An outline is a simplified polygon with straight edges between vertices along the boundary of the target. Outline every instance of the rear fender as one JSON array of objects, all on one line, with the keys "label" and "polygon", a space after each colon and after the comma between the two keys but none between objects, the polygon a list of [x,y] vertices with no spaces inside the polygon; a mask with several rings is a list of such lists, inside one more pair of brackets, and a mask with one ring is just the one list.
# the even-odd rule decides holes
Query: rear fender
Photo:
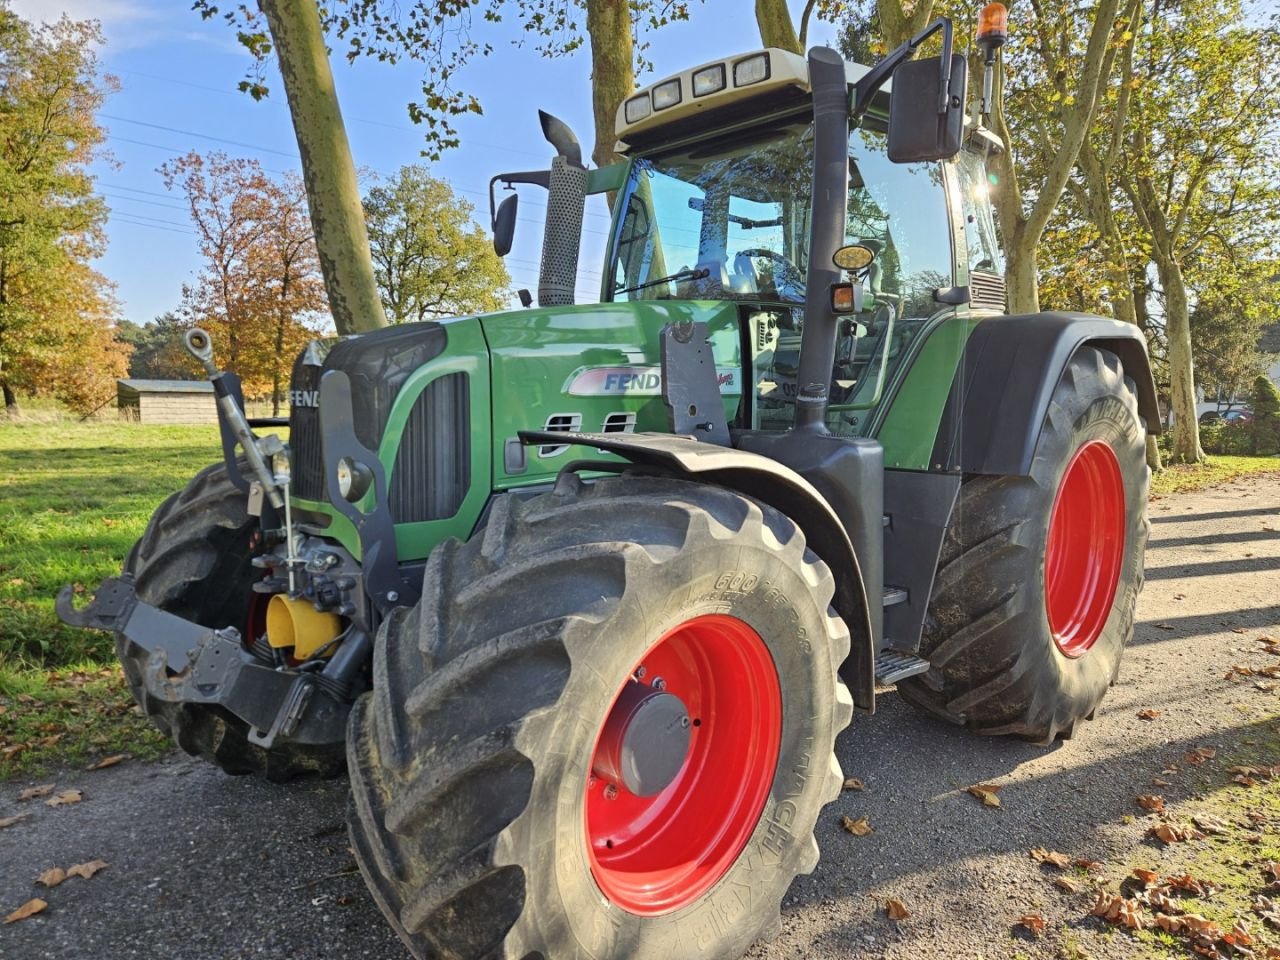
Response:
[{"label": "rear fender", "polygon": [[826,499],[798,473],[768,457],[668,434],[604,434],[520,431],[520,439],[527,444],[577,444],[619,455],[634,464],[654,468],[697,482],[715,484],[764,502],[791,518],[804,533],[807,544],[830,568],[836,583],[833,606],[851,631],[851,653],[840,673],[850,687],[855,704],[866,712],[874,711],[874,641],[865,587],[857,556],[841,521]]},{"label": "rear fender", "polygon": [[1052,395],[1072,356],[1084,345],[1115,353],[1137,388],[1139,412],[1150,434],[1158,434],[1162,426],[1144,336],[1139,327],[1119,321],[1076,313],[1047,312],[1034,315],[992,317],[981,321],[970,335],[943,414],[931,460],[937,469],[994,475],[1027,475]]}]

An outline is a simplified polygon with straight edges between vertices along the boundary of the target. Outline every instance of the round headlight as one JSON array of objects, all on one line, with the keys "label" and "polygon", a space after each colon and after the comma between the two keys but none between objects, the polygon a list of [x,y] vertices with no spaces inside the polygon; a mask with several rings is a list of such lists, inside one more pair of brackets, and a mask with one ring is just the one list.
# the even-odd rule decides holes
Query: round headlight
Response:
[{"label": "round headlight", "polygon": [[350,499],[350,494],[353,484],[353,472],[351,468],[351,461],[347,458],[343,458],[338,461],[336,470],[339,495],[346,499]]},{"label": "round headlight", "polygon": [[350,457],[342,457],[336,465],[336,477],[339,495],[350,502],[355,502],[361,499],[369,489],[373,479],[372,471],[364,464]]}]

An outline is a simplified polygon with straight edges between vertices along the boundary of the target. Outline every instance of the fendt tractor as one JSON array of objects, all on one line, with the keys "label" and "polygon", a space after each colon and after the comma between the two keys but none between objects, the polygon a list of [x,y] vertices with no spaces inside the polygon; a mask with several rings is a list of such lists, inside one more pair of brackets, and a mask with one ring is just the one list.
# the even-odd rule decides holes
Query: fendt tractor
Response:
[{"label": "fendt tractor", "polygon": [[[179,746],[233,774],[351,776],[350,842],[374,900],[416,958],[732,959],[779,930],[783,894],[818,862],[815,823],[843,786],[834,740],[886,685],[926,712],[977,732],[1052,742],[1095,713],[1131,636],[1147,535],[1145,437],[1160,427],[1145,343],[1135,326],[1075,313],[1008,316],[986,162],[1005,146],[984,125],[1004,22],[994,7],[979,22],[982,95],[967,105],[967,58],[952,51],[952,24],[942,18],[870,69],[817,47],[804,58],[774,48],[704,64],[644,87],[621,104],[616,125],[621,164],[589,170],[569,128],[544,113],[541,127],[556,153],[549,170],[503,173],[490,186],[512,188],[491,213],[497,250],[510,250],[520,188],[548,191],[537,307],[417,324],[310,343],[293,366],[287,444],[245,417],[237,377],[216,367],[208,334],[186,334],[217,390],[225,457],[160,506],[117,577],[105,580],[85,610],[59,599],[66,622],[114,632],[127,679],[140,706]],[[608,193],[612,208],[599,303],[573,302],[586,196]],[[942,54],[914,56],[930,37]]]}]

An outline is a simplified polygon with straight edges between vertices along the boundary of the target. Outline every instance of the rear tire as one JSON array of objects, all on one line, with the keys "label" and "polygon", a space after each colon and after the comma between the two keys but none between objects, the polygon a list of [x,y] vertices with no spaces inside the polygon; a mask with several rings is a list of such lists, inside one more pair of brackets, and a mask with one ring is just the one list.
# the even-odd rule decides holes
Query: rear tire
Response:
[{"label": "rear tire", "polygon": [[[381,628],[374,650],[375,687],[353,709],[348,740],[353,796],[351,843],[376,902],[418,959],[627,957],[631,960],[665,960],[688,956],[737,958],[756,940],[779,929],[780,901],[797,874],[813,870],[819,856],[813,830],[819,811],[840,792],[841,774],[833,753],[834,736],[850,721],[853,703],[835,673],[849,648],[848,632],[828,608],[835,583],[790,519],[728,491],[691,483],[649,478],[604,479],[589,487],[566,474],[552,493],[524,503],[512,495],[497,499],[485,529],[465,545],[449,540],[431,554],[419,606],[396,611]],[[666,790],[646,800],[629,793],[604,799],[605,783],[587,777],[598,765],[597,736],[619,690],[680,630],[710,622],[732,624],[736,640],[719,647],[730,660],[749,647],[770,676],[750,672],[704,717],[674,672],[664,690],[689,698],[693,729],[688,758]],[[755,697],[778,708],[772,727],[777,750],[739,779],[762,788],[725,819],[703,816],[736,781],[700,775],[698,743],[717,743],[716,755],[748,751],[758,739],[745,723],[715,724],[772,683],[781,695]],[[633,822],[636,838],[652,840],[635,861],[622,833],[616,847],[597,830],[601,804],[651,803],[652,824],[679,807],[662,799],[678,795],[689,812],[687,843],[675,843]],[[632,870],[673,877],[662,902],[641,892],[618,893]],[[707,824],[738,832],[725,845],[700,847]],[[690,861],[706,865],[704,883],[674,875]]]},{"label": "rear tire", "polygon": [[[920,653],[933,665],[926,674],[898,683],[902,698],[925,711],[984,734],[1005,734],[1045,743],[1071,736],[1079,720],[1090,718],[1118,673],[1123,651],[1133,634],[1135,604],[1143,584],[1143,558],[1149,529],[1146,512],[1150,473],[1145,459],[1145,432],[1134,385],[1113,353],[1083,346],[1072,358],[1053,395],[1033,457],[1030,476],[973,476],[963,482],[936,573]],[[1105,531],[1122,532],[1122,544],[1112,549],[1113,539]]]},{"label": "rear tire", "polygon": [[[134,575],[136,593],[142,601],[206,627],[245,629],[254,595],[250,586],[262,575],[250,564],[254,553],[251,542],[258,521],[247,513],[247,496],[231,483],[224,464],[204,468],[184,489],[165,500],[153,515],[142,537],[136,542],[124,562],[124,572]],[[141,681],[146,656],[122,634],[116,634],[116,651],[134,697],[150,720],[187,753],[208,760],[232,775],[255,774],[280,783],[302,776],[334,777],[344,770],[344,744],[317,746],[280,743],[267,750],[247,741],[247,723],[223,709],[204,705],[178,704],[149,697]]]}]

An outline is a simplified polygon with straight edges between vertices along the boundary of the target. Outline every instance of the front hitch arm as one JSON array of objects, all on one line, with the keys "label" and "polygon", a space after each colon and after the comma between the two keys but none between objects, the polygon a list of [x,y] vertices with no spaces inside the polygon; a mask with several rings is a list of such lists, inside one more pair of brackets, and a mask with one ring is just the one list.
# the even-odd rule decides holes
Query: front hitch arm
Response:
[{"label": "front hitch arm", "polygon": [[94,598],[85,608],[74,608],[72,587],[63,587],[54,605],[59,618],[70,626],[116,632],[130,641],[126,655],[137,663],[147,695],[163,701],[223,707],[249,725],[249,741],[269,749],[278,737],[301,743],[342,743],[350,705],[328,696],[315,696],[316,675],[289,670],[278,670],[259,661],[243,647],[239,631],[232,627],[210,628],[183,619],[138,599],[132,575],[104,579]]}]

